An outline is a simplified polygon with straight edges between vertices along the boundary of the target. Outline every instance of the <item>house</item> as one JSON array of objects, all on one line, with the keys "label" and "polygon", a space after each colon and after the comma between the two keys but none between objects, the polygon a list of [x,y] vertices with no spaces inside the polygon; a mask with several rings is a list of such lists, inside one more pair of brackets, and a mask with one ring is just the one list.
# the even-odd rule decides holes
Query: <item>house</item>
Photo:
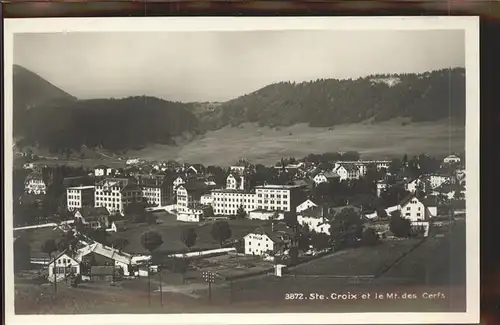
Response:
[{"label": "house", "polygon": [[387,181],[383,180],[379,180],[376,185],[377,189],[377,196],[380,197],[381,197],[381,194],[388,188],[388,184]]},{"label": "house", "polygon": [[317,174],[313,179],[316,185],[318,185],[322,183],[325,183],[330,182],[336,179],[340,179],[340,175],[334,172],[321,172]]},{"label": "house", "polygon": [[[399,206],[401,212],[401,216],[408,219],[412,222],[423,221],[427,221],[431,218],[436,216],[436,212],[437,208],[429,205],[426,205],[423,200],[418,199],[416,195],[412,193],[402,200]],[[427,204],[431,204],[428,201]]]},{"label": "house", "polygon": [[312,207],[316,207],[318,205],[312,201],[313,200],[308,199],[306,200],[297,206],[296,211],[298,213],[299,213]]},{"label": "house", "polygon": [[329,220],[327,219],[328,215],[328,208],[323,205],[318,206],[314,206],[300,212],[297,216],[297,222],[303,227],[307,226],[309,230],[319,233],[325,233],[329,235],[329,225],[327,225]]},{"label": "house", "polygon": [[443,173],[436,173],[428,175],[428,180],[432,189],[438,188],[438,187],[447,182],[451,182],[451,176]]},{"label": "house", "polygon": [[339,179],[342,181],[347,180],[358,179],[362,176],[360,168],[358,166],[350,164],[344,164],[335,169],[334,172],[339,175]]},{"label": "house", "polygon": [[76,275],[81,274],[81,259],[74,254],[68,251],[64,251],[57,255],[49,262],[48,267],[49,276],[48,277],[50,281],[54,281],[55,278],[58,282],[59,281],[71,275]]},{"label": "house", "polygon": [[210,215],[210,210],[211,212],[210,206],[203,205],[199,204],[195,204],[194,206],[181,212],[177,212],[177,221],[188,222],[199,222],[201,221]]},{"label": "house", "polygon": [[73,211],[80,208],[87,207],[94,207],[94,202],[95,196],[94,192],[95,190],[95,186],[80,186],[76,187],[70,187],[66,188],[67,207],[69,211]]},{"label": "house", "polygon": [[96,242],[87,246],[77,252],[80,260],[85,262],[94,261],[96,265],[113,266],[121,269],[121,273],[127,276],[132,275],[132,255],[111,247],[106,246],[100,243]]},{"label": "house", "polygon": [[115,232],[119,232],[124,231],[127,229],[127,225],[126,220],[118,220],[112,222],[110,228],[107,229],[107,231]]},{"label": "house", "polygon": [[268,184],[255,187],[255,193],[256,209],[263,209],[273,211],[285,211],[283,212],[295,211],[297,206],[301,203],[303,198],[302,187],[295,185],[277,185]]},{"label": "house", "polygon": [[452,154],[444,158],[443,163],[443,164],[448,165],[460,164],[461,160],[457,155]]},{"label": "house", "polygon": [[84,225],[93,229],[105,228],[109,228],[109,211],[104,207],[84,207],[86,208],[81,208],[76,211],[74,215],[75,221],[79,221]]},{"label": "house", "polygon": [[94,167],[94,176],[99,177],[108,176],[112,176],[116,173],[116,169],[103,165],[99,165]]},{"label": "house", "polygon": [[208,188],[203,186],[198,186],[189,187],[185,185],[180,185],[177,189],[177,193],[176,195],[177,199],[176,208],[177,220],[187,222],[198,222],[202,220],[210,211],[210,206],[201,204],[201,199],[204,194],[207,194]]},{"label": "house", "polygon": [[424,179],[419,178],[415,178],[409,182],[405,183],[404,188],[407,191],[411,193],[415,193],[418,191],[416,190],[424,191],[424,192],[430,189],[431,185],[430,186],[429,182]]},{"label": "house", "polygon": [[26,177],[24,185],[25,185],[25,193],[29,194],[33,194],[37,195],[46,194],[47,188],[47,184],[43,177],[42,172],[36,170],[32,172]]},{"label": "house", "polygon": [[245,188],[245,178],[243,175],[239,175],[234,173],[230,173],[227,178],[226,181],[226,189],[239,190],[244,190]]},{"label": "house", "polygon": [[205,168],[203,165],[199,164],[194,164],[192,165],[191,165],[187,168],[186,173],[190,173],[199,174],[201,175],[205,173]]},{"label": "house", "polygon": [[287,249],[294,245],[294,237],[295,235],[293,231],[285,226],[280,226],[277,225],[269,227],[260,227],[243,237],[244,241],[244,250],[246,255],[257,255],[261,256],[270,255],[272,256],[282,254]]}]

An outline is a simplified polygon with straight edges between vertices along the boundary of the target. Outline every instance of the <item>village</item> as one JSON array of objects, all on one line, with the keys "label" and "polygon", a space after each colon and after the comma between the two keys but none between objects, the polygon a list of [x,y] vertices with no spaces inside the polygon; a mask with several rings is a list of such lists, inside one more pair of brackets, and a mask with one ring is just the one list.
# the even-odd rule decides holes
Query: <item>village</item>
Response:
[{"label": "village", "polygon": [[[83,168],[62,172],[55,167],[28,162],[20,168],[26,175],[14,199],[14,246],[16,283],[49,287],[55,292],[90,285],[105,288],[120,286],[147,293],[150,304],[152,294],[163,298],[163,292],[178,293],[192,298],[215,299],[217,288],[230,291],[228,300],[234,301],[233,282],[239,279],[255,279],[261,276],[280,277],[314,275],[354,278],[356,283],[365,277],[375,277],[385,272],[396,261],[432,236],[445,236],[441,230],[465,217],[465,165],[463,157],[453,154],[440,159],[424,155],[383,160],[362,160],[357,153],[310,155],[304,159],[284,158],[273,166],[254,165],[243,159],[228,168],[171,162],[149,162],[136,159],[128,159],[123,167],[96,166],[88,171]],[[378,264],[365,262],[359,253],[378,248]],[[338,263],[333,259],[339,251],[358,254],[350,260]]]}]

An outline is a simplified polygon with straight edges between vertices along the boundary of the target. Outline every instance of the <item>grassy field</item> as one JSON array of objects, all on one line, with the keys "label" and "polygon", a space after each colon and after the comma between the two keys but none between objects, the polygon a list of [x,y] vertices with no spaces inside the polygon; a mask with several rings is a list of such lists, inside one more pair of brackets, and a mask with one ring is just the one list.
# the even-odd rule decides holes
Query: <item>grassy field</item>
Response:
[{"label": "grassy field", "polygon": [[[429,238],[407,255],[387,272],[373,281],[356,284],[345,280],[322,276],[310,277],[287,276],[280,278],[270,275],[265,275],[234,281],[231,286],[229,282],[218,282],[213,286],[211,303],[207,298],[207,287],[197,279],[184,284],[174,283],[171,275],[164,274],[163,307],[159,304],[158,275],[153,276],[152,284],[151,305],[148,304],[147,279],[128,280],[121,284],[113,287],[106,283],[96,284],[86,284],[79,288],[68,288],[63,285],[59,286],[59,292],[54,296],[52,286],[45,286],[21,284],[16,284],[16,312],[22,314],[36,314],[145,313],[234,312],[362,312],[459,312],[465,310],[465,288],[462,281],[464,275],[465,225],[462,221],[456,223],[444,237]],[[360,273],[364,268],[379,269],[383,262],[385,254],[373,252],[374,249],[364,248],[366,257],[373,253],[370,264],[369,258],[363,258],[363,253],[352,249],[347,255],[335,254],[325,259],[321,259],[302,266],[308,268],[316,263],[315,272],[320,269],[339,272],[338,264],[351,263],[350,267],[344,268],[345,272]],[[312,292],[329,296],[332,292],[341,294],[348,292],[359,295],[370,294],[370,299],[340,300],[285,300],[285,293],[299,293],[309,296]],[[415,299],[374,299],[375,292],[383,295],[394,293],[415,295]],[[393,252],[391,257],[395,258],[394,250],[403,251],[411,245],[400,242],[401,247],[385,246],[385,250]],[[441,293],[445,297],[432,300],[424,298],[423,292],[432,293]],[[395,277],[403,280],[398,282],[394,281]],[[356,258],[360,259],[361,263],[356,262]]]},{"label": "grassy field", "polygon": [[[181,143],[177,146],[153,145],[138,151],[128,151],[126,157],[136,157],[148,160],[175,160],[202,163],[206,165],[229,165],[243,157],[254,163],[273,164],[282,157],[304,157],[310,153],[358,151],[367,159],[374,158],[378,159],[399,157],[406,153],[410,155],[424,153],[435,155],[444,155],[454,151],[459,152],[464,151],[465,141],[465,126],[450,124],[446,121],[412,123],[403,126],[400,119],[375,124],[363,123],[337,126],[333,128],[312,128],[304,124],[300,124],[289,127],[269,128],[247,123],[238,127],[225,127],[219,130],[209,132],[191,141]],[[124,167],[124,160],[118,160],[113,154],[92,153],[85,149],[87,159],[79,160],[73,158],[56,160],[46,159],[36,162],[49,165],[62,164],[90,167],[101,164],[117,167]]]},{"label": "grassy field", "polygon": [[465,126],[455,126],[449,127],[446,121],[436,122],[414,123],[403,126],[399,120],[374,124],[357,124],[336,126],[332,129],[326,128],[312,128],[303,124],[273,129],[246,124],[241,127],[226,127],[216,131],[209,132],[201,138],[176,148],[158,145],[152,146],[142,150],[128,153],[131,155],[153,160],[170,159],[180,159],[186,161],[197,161],[205,164],[226,165],[233,163],[241,158],[246,158],[254,163],[273,164],[282,157],[302,157],[312,153],[355,150],[360,152],[363,158],[387,158],[397,156],[401,156],[405,153],[410,155],[424,152],[430,154],[446,154],[450,151],[463,151],[465,143]]},{"label": "grassy field", "polygon": [[417,245],[420,241],[416,239],[409,239],[400,241],[386,241],[377,246],[369,247],[363,247],[352,249],[347,249],[298,266],[292,269],[291,274],[302,275],[363,276],[375,276],[394,263],[398,258],[407,253]]},{"label": "grassy field", "polygon": [[[214,240],[210,234],[213,222],[199,223],[186,223],[173,220],[174,216],[165,216],[159,218],[162,223],[154,225],[139,224],[135,225],[131,225],[124,231],[114,233],[110,233],[110,240],[117,238],[126,238],[130,244],[123,249],[130,253],[144,254],[148,252],[142,246],[141,241],[141,237],[144,232],[151,230],[158,232],[163,237],[163,244],[157,249],[160,251],[186,251],[186,249],[180,238],[181,238],[182,229],[190,227],[194,227],[198,236],[195,245],[190,249],[195,250],[216,248],[220,247],[219,243]],[[257,220],[229,220],[228,222],[232,231],[232,235],[231,239],[239,239],[248,233],[265,223],[265,222]]]},{"label": "grassy field", "polygon": [[31,251],[31,257],[38,258],[45,258],[48,256],[40,250],[44,242],[48,239],[53,239],[57,241],[64,234],[61,230],[51,227],[42,228],[25,230],[20,230],[14,231],[14,237],[18,236],[22,236],[27,239],[30,245]]}]

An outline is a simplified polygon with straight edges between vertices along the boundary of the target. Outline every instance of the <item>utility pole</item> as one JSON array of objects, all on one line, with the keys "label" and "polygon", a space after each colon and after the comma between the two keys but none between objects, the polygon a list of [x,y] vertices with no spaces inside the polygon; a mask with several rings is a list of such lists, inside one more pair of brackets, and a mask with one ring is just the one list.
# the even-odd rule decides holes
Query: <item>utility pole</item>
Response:
[{"label": "utility pole", "polygon": [[160,305],[163,306],[163,302],[162,287],[162,273],[161,264],[158,265],[158,269],[160,280],[159,286],[160,294]]},{"label": "utility pole", "polygon": [[215,273],[214,273],[210,271],[204,271],[202,274],[202,278],[208,283],[209,289],[208,296],[210,303],[211,301],[211,284],[215,282]]}]

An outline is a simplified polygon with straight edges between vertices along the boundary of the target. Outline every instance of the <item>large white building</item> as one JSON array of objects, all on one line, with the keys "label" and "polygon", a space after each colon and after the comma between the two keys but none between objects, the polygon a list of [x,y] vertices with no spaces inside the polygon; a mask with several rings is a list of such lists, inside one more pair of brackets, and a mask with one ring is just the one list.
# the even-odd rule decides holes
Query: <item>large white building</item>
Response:
[{"label": "large white building", "polygon": [[108,176],[112,176],[116,171],[116,170],[110,167],[103,165],[99,165],[94,168],[94,176],[99,177]]},{"label": "large white building", "polygon": [[208,212],[209,206],[201,203],[201,199],[204,195],[207,190],[206,188],[194,187],[188,187],[184,185],[179,185],[176,192],[177,201],[176,208],[177,221],[192,222],[199,222],[206,216]]},{"label": "large white building", "polygon": [[246,186],[245,180],[245,176],[242,174],[230,173],[227,178],[226,181],[226,187],[227,189],[238,190],[245,190]]},{"label": "large white building", "polygon": [[108,178],[97,183],[95,187],[95,207],[105,207],[111,213],[119,213],[123,215],[125,207],[130,203],[142,200],[142,188],[127,178]]},{"label": "large white building", "polygon": [[452,155],[454,154],[447,156],[443,161],[444,164],[460,164],[461,160],[457,155]]},{"label": "large white building", "polygon": [[168,181],[168,177],[164,175],[139,175],[137,178],[138,184],[142,189],[142,195],[148,204],[159,207],[160,206],[165,206],[172,196],[172,188]]},{"label": "large white building", "polygon": [[301,187],[294,185],[264,185],[255,187],[255,191],[256,209],[264,209],[274,211],[295,211],[296,207],[300,204],[302,199],[300,191]]},{"label": "large white building", "polygon": [[245,212],[248,213],[253,210],[257,209],[256,201],[255,197],[255,193],[247,191],[231,189],[216,189],[211,192],[213,201],[212,202],[212,206],[215,214],[222,215],[236,215],[238,212],[238,210],[241,206]]},{"label": "large white building", "polygon": [[47,188],[47,186],[43,178],[42,173],[38,171],[34,171],[27,176],[25,180],[25,192],[29,194],[36,194],[34,195],[46,194]]},{"label": "large white building", "polygon": [[95,186],[80,186],[76,187],[69,187],[66,189],[67,195],[67,206],[68,210],[73,211],[80,208],[87,207],[94,207],[95,190]]},{"label": "large white building", "polygon": [[362,171],[359,166],[351,164],[347,164],[343,165],[339,165],[333,172],[337,173],[342,181],[347,180],[358,179],[363,175]]}]

